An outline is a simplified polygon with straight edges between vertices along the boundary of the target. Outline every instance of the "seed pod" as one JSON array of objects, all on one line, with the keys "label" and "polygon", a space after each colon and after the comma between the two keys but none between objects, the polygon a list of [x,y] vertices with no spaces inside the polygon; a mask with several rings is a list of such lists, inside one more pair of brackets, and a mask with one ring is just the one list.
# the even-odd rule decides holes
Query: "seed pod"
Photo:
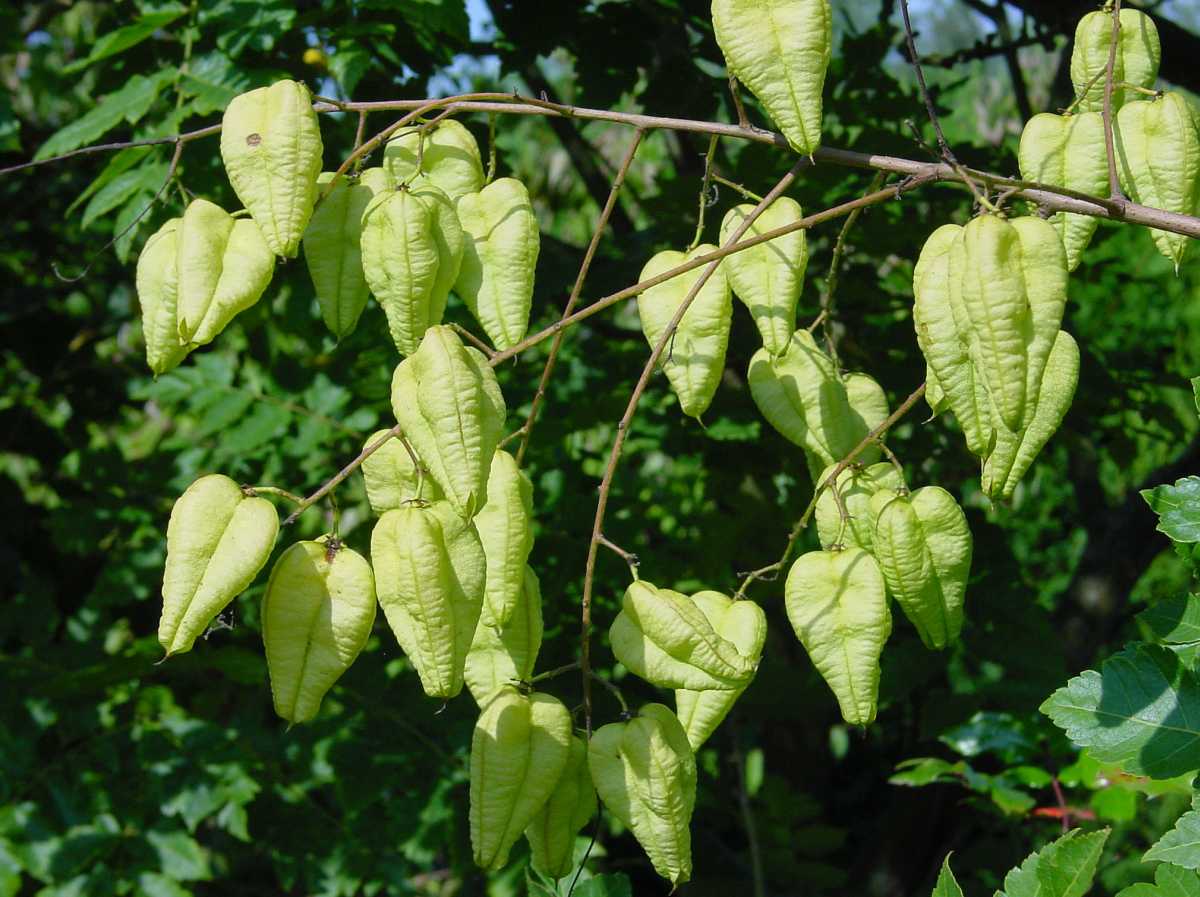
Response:
[{"label": "seed pod", "polygon": [[229,179],[238,198],[250,213],[272,254],[294,259],[313,210],[323,150],[319,126],[306,85],[289,80],[280,80],[268,87],[260,88],[239,95],[229,103],[222,121],[221,154]]},{"label": "seed pod", "polygon": [[567,763],[547,802],[524,831],[530,846],[531,864],[536,871],[553,879],[566,878],[574,869],[574,849],[577,834],[595,814],[597,807],[596,791],[592,783],[587,760],[588,751],[586,742],[578,736],[572,736]]},{"label": "seed pod", "polygon": [[156,376],[174,368],[185,358],[189,350],[179,339],[177,320],[178,277],[177,258],[177,241],[180,218],[169,219],[147,242],[138,257],[136,272],[136,289],[141,310],[147,363]]},{"label": "seed pod", "polygon": [[884,645],[892,629],[883,574],[875,558],[862,549],[851,548],[840,552],[812,551],[800,556],[791,567],[785,586],[785,600],[788,617],[798,637],[817,669],[836,695],[845,722],[865,727],[875,719],[880,675],[879,662]]},{"label": "seed pod", "polygon": [[484,869],[499,870],[507,863],[510,849],[549,799],[569,759],[572,732],[570,713],[555,697],[537,692],[526,695],[511,686],[497,691],[483,708],[473,733],[470,766],[470,831],[475,863]]},{"label": "seed pod", "polygon": [[[685,415],[698,419],[710,405],[721,379],[731,323],[732,309],[730,289],[723,265],[719,265],[690,305],[660,360]],[[678,309],[707,267],[702,266],[646,290],[638,296],[637,303],[643,331],[651,348],[657,344]],[[687,253],[669,250],[656,253],[643,268],[638,280],[647,280],[698,256],[708,254],[717,248],[709,244],[701,244]]]},{"label": "seed pod", "polygon": [[963,604],[972,555],[972,537],[962,510],[952,496],[941,487],[929,486],[918,489],[909,495],[881,492],[872,497],[871,502],[877,508],[874,549],[888,589],[917,630],[926,648],[940,650],[957,639],[963,623]]},{"label": "seed pod", "polygon": [[690,821],[695,803],[697,775],[693,752],[680,722],[666,705],[651,703],[643,706],[632,720],[604,725],[595,732],[588,746],[588,766],[599,798],[612,814],[630,830],[646,852],[656,872],[676,885],[689,881],[692,871]]},{"label": "seed pod", "polygon": [[433,207],[410,190],[397,190],[375,196],[367,206],[362,219],[361,258],[366,281],[385,312],[393,341],[401,355],[408,356],[415,352],[424,333],[431,327],[440,323],[445,310],[445,296],[438,297],[440,255]]},{"label": "seed pod", "polygon": [[958,225],[942,225],[926,240],[914,269],[914,298],[913,318],[919,345],[944,394],[946,403],[953,412],[964,434],[969,451],[980,457],[987,457],[993,438],[990,410],[982,383],[971,360],[969,342],[970,323],[965,308],[961,306],[961,290],[952,283],[950,260],[952,250],[962,231]]},{"label": "seed pod", "polygon": [[[304,256],[326,327],[340,340],[352,332],[366,303],[369,291],[363,269],[361,250],[362,216],[375,193],[371,183],[377,179],[363,176],[356,180],[340,178],[320,202],[314,212],[303,237]],[[322,188],[332,180],[333,172],[324,172],[318,178],[318,187]]]},{"label": "seed pod", "polygon": [[[893,492],[905,486],[901,473],[890,463],[884,462],[863,467],[856,464],[846,468],[840,473],[836,483],[820,492],[815,508],[816,525],[821,545],[827,550],[840,541],[844,547],[859,547],[871,552],[873,544],[873,520],[868,508],[872,496],[881,491]],[[849,517],[843,532],[841,517],[833,491],[836,487]],[[818,487],[828,479],[836,465],[829,465],[814,482]]]},{"label": "seed pod", "polygon": [[524,183],[513,178],[500,178],[478,192],[462,195],[456,202],[457,213],[467,237],[462,265],[455,283],[455,289],[498,350],[507,350],[522,340],[528,330],[536,266],[540,248],[540,230]]},{"label": "seed pod", "polygon": [[167,532],[167,552],[163,589],[163,608],[157,637],[168,656],[188,651],[210,623],[238,594],[246,589],[269,558],[278,532],[278,517],[273,505],[265,499],[246,496],[237,484],[226,476],[215,474],[202,477],[193,482],[173,506]]},{"label": "seed pod", "polygon": [[712,0],[712,16],[715,37],[725,57],[729,72],[748,88],[762,104],[795,151],[810,156],[821,140],[823,86],[832,48],[832,14],[828,0]]},{"label": "seed pod", "polygon": [[279,557],[272,571],[262,603],[262,629],[275,712],[290,723],[304,722],[317,716],[324,695],[355,660],[370,636],[376,614],[376,598],[372,568],[361,555],[341,545],[337,540],[327,535],[320,540],[296,542]]},{"label": "seed pod", "polygon": [[1056,432],[1072,402],[1078,381],[1080,354],[1075,340],[1065,331],[1060,330],[1045,368],[1034,413],[1027,427],[1019,434],[1006,433],[984,465],[982,483],[983,491],[993,499],[1006,500],[1011,498],[1018,484],[1049,439]]},{"label": "seed pod", "polygon": [[[760,606],[749,600],[733,600],[716,591],[702,591],[691,597],[693,602],[705,615],[717,635],[731,642],[740,654],[757,665],[761,657],[767,629],[766,618]],[[697,751],[723,720],[748,684],[732,690],[698,690],[678,689],[675,693],[677,715],[684,728],[693,751]]]},{"label": "seed pod", "polygon": [[[801,292],[808,259],[806,231],[798,230],[784,236],[728,256],[723,263],[733,291],[751,313],[768,355],[777,356],[787,351],[795,328],[796,306]],[[760,235],[803,218],[802,206],[790,197],[779,197],[752,224],[742,239]],[[724,245],[754,208],[753,204],[741,204],[730,209],[722,220],[720,239]]]},{"label": "seed pod", "polygon": [[468,129],[456,120],[446,119],[426,131],[422,138],[419,127],[402,128],[388,143],[385,149],[383,163],[398,183],[409,182],[418,172],[418,151],[421,159],[420,171],[449,196],[452,202],[465,194],[479,191],[483,186],[484,179],[482,161],[478,145]]},{"label": "seed pod", "polygon": [[[440,487],[427,472],[420,479],[420,491],[418,495],[418,479],[411,455],[399,438],[389,438],[387,442],[364,460],[361,466],[369,503],[375,515],[382,515],[385,511],[401,507],[405,502],[417,499],[432,502],[440,501],[445,497]],[[389,430],[378,430],[364,442],[364,448],[389,435]]]},{"label": "seed pod", "polygon": [[[1103,108],[1107,68],[1112,42],[1112,13],[1108,11],[1094,11],[1083,16],[1077,25],[1070,67],[1070,73],[1076,96],[1082,98],[1081,109],[1100,112]],[[1157,77],[1161,56],[1159,35],[1152,19],[1136,9],[1125,7],[1119,12],[1120,30],[1113,72],[1114,85],[1123,83],[1145,88],[1152,87]],[[1114,111],[1137,96],[1135,91],[1114,86],[1112,98]]]},{"label": "seed pod", "polygon": [[[949,403],[944,390],[933,369],[926,363],[926,389],[924,398],[931,411],[931,419],[949,410]],[[914,322],[917,317],[914,313]]]},{"label": "seed pod", "polygon": [[523,583],[527,560],[533,544],[532,517],[532,485],[527,477],[517,466],[515,459],[504,450],[496,450],[491,461],[487,484],[487,500],[474,518],[487,559],[484,618],[490,626],[503,626],[511,615]]},{"label": "seed pod", "polygon": [[845,428],[832,431],[828,440],[832,451],[840,454],[839,460],[855,448],[867,434],[885,421],[890,413],[886,392],[874,378],[863,372],[848,372],[842,378],[846,390],[850,413]]},{"label": "seed pod", "polygon": [[481,615],[465,663],[465,682],[477,703],[481,705],[499,687],[531,679],[543,636],[542,604],[539,580],[531,568],[525,567],[522,587],[519,591],[512,613],[503,625],[495,626],[486,619],[486,611]]},{"label": "seed pod", "polygon": [[394,413],[410,443],[456,510],[469,520],[486,501],[486,486],[492,460],[507,416],[504,400],[495,376],[485,357],[476,349],[465,346],[450,327],[434,326],[425,335],[416,354],[398,364],[393,377],[391,399]]},{"label": "seed pod", "polygon": [[[1024,179],[1057,186],[1096,196],[1106,196],[1108,191],[1108,173],[1103,120],[1099,113],[1085,112],[1071,116],[1042,113],[1036,115],[1027,122],[1022,133],[1018,153],[1021,174]],[[1049,219],[1061,237],[1066,251],[1068,271],[1073,271],[1078,265],[1098,225],[1098,219],[1088,215],[1060,212]]]},{"label": "seed pod", "polygon": [[624,595],[621,611],[614,620],[610,632],[610,643],[616,659],[638,676],[655,685],[666,688],[731,690],[744,687],[751,679],[757,666],[757,658],[745,658],[734,644],[717,634],[706,616],[689,596],[639,580],[629,586]]},{"label": "seed pod", "polygon": [[249,218],[235,219],[218,206],[203,199],[195,199],[188,205],[177,229],[177,268],[178,274],[177,325],[180,340],[192,346],[204,345],[213,340],[236,315],[255,304],[271,281],[275,260],[258,227]]},{"label": "seed pod", "polygon": [[466,237],[458,217],[453,200],[427,177],[423,175],[411,181],[409,188],[415,196],[422,200],[430,207],[433,217],[433,235],[438,251],[439,262],[437,275],[431,295],[431,303],[444,309],[451,291],[459,274],[465,251]]},{"label": "seed pod", "polygon": [[[1121,184],[1125,191],[1135,202],[1187,215],[1200,213],[1200,111],[1181,93],[1167,92],[1152,101],[1129,103],[1120,110],[1114,123],[1114,144]],[[1150,232],[1159,251],[1174,262],[1177,272],[1192,242],[1191,238],[1155,229]]]},{"label": "seed pod", "polygon": [[472,527],[447,510],[440,513],[437,505],[426,508],[411,506],[385,512],[373,529],[371,554],[376,573],[378,598],[392,631],[419,675],[427,696],[449,698],[461,692],[466,658],[482,606],[482,549],[469,551],[470,539],[479,540]]}]

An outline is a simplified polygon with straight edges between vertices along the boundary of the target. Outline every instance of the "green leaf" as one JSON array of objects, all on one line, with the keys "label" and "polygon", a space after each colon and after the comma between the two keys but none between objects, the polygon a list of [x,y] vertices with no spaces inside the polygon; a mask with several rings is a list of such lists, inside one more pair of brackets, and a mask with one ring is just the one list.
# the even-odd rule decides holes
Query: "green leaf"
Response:
[{"label": "green leaf", "polygon": [[182,829],[166,832],[156,830],[146,831],[146,837],[158,855],[161,871],[169,877],[177,881],[194,880],[206,880],[212,877],[207,851],[196,841]]},{"label": "green leaf", "polygon": [[966,767],[962,762],[954,764],[939,758],[910,758],[897,764],[896,771],[888,780],[890,784],[911,787],[920,787],[937,783],[958,782]]},{"label": "green leaf", "polygon": [[204,115],[223,110],[234,97],[248,89],[251,83],[250,78],[222,52],[215,50],[194,60],[181,78],[181,88],[185,96],[193,98],[192,104],[196,115]]},{"label": "green leaf", "polygon": [[936,883],[930,897],[963,897],[963,892],[950,867],[950,853],[945,858]]},{"label": "green leaf", "polygon": [[186,7],[178,4],[171,4],[159,11],[142,16],[135,22],[101,36],[93,46],[88,56],[67,66],[63,70],[65,74],[71,74],[81,70],[100,60],[116,55],[142,42],[159,30],[172,23],[186,13]]},{"label": "green leaf", "polygon": [[149,164],[126,172],[113,179],[103,188],[96,193],[83,212],[80,228],[85,230],[98,218],[105,215],[125,202],[132,196],[138,193],[147,192],[153,193],[159,189],[168,172],[168,164]]},{"label": "green leaf", "polygon": [[64,212],[64,217],[70,217],[78,207],[98,191],[117,177],[135,166],[147,156],[155,151],[155,147],[145,146],[127,148],[119,151],[114,154],[101,172],[71,203]]},{"label": "green leaf", "polygon": [[632,897],[633,892],[630,880],[626,875],[618,873],[616,874],[602,874],[578,883],[574,891],[574,897]]},{"label": "green leaf", "polygon": [[45,159],[71,151],[96,140],[123,120],[133,125],[144,116],[158,96],[162,86],[171,80],[174,74],[173,68],[158,72],[150,77],[135,75],[119,90],[107,95],[99,104],[81,117],[56,132],[41,146],[35,155],[34,160]]},{"label": "green leaf", "polygon": [[137,882],[138,890],[138,897],[191,897],[191,892],[166,876],[156,872],[144,872],[138,876]]},{"label": "green leaf", "polygon": [[112,230],[115,238],[114,248],[119,260],[123,263],[128,262],[133,242],[139,231],[148,221],[150,212],[143,213],[154,198],[154,194],[147,190],[133,195],[114,218]]},{"label": "green leaf", "polygon": [[1088,670],[1051,695],[1039,708],[1079,746],[1087,747],[1097,759],[1118,764],[1129,773],[1164,779],[1200,768],[1200,683],[1171,650],[1153,645],[1133,645],[1107,661],[1098,672]]},{"label": "green leaf", "polygon": [[1010,871],[1005,879],[1003,894],[1007,897],[1083,897],[1090,890],[1097,866],[1109,833],[1108,829],[1086,834],[1076,828],[1036,853],[1032,854],[1018,867]]},{"label": "green leaf", "polygon": [[1181,816],[1172,830],[1168,832],[1143,855],[1143,862],[1157,861],[1168,863],[1188,869],[1200,869],[1200,810],[1193,809]]},{"label": "green leaf", "polygon": [[1200,477],[1192,476],[1177,480],[1174,485],[1162,485],[1139,492],[1154,512],[1159,515],[1158,529],[1174,541],[1187,543],[1200,542]]},{"label": "green leaf", "polygon": [[1156,869],[1154,884],[1142,883],[1135,884],[1119,892],[1117,897],[1194,897],[1200,890],[1200,877],[1197,873],[1174,866],[1163,864]]},{"label": "green leaf", "polygon": [[1200,641],[1200,597],[1193,595],[1176,597],[1163,600],[1138,615],[1137,621],[1149,628],[1159,642],[1166,644],[1187,644]]}]

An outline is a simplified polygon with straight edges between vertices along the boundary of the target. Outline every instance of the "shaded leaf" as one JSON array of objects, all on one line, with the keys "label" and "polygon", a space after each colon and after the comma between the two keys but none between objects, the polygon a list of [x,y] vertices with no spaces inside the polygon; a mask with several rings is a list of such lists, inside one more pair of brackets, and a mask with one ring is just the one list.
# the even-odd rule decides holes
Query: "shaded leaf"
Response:
[{"label": "shaded leaf", "polygon": [[1139,492],[1159,518],[1157,529],[1173,540],[1179,542],[1200,542],[1200,477],[1193,476],[1179,479],[1172,485],[1162,485]]},{"label": "shaded leaf", "polygon": [[1196,872],[1190,871],[1172,865],[1162,864],[1155,870],[1155,884],[1143,883],[1135,884],[1119,892],[1118,897],[1194,897],[1200,890],[1200,876]]},{"label": "shaded leaf", "polygon": [[1151,630],[1158,641],[1167,644],[1186,644],[1200,641],[1200,596],[1191,595],[1163,599],[1150,608],[1138,614],[1137,620]]},{"label": "shaded leaf", "polygon": [[1200,869],[1200,809],[1194,809],[1181,816],[1172,830],[1168,832],[1143,855],[1143,862],[1161,861],[1188,869]]},{"label": "shaded leaf", "polygon": [[166,69],[148,77],[136,74],[119,90],[109,94],[96,106],[84,115],[57,131],[41,146],[35,155],[35,160],[46,159],[75,149],[94,141],[124,120],[133,125],[145,115],[159,94],[161,87],[170,81],[174,74],[174,69]]},{"label": "shaded leaf", "polygon": [[101,36],[94,44],[88,56],[65,67],[64,71],[67,75],[81,70],[96,62],[120,53],[140,43],[179,18],[188,10],[180,4],[168,4],[161,10],[141,16],[137,21]]}]

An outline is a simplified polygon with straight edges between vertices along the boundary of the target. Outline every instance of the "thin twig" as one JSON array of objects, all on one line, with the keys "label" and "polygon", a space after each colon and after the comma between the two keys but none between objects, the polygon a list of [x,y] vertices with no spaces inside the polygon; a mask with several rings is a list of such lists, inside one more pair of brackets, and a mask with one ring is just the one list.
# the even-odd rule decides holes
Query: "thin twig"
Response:
[{"label": "thin twig", "polygon": [[[826,288],[821,297],[820,304],[821,313],[820,319],[823,324],[823,331],[826,345],[835,365],[839,364],[834,328],[834,299],[841,265],[845,251],[846,237],[866,207],[861,207],[851,212],[846,218],[835,242],[826,281]],[[880,189],[885,174],[880,172],[875,175],[867,192],[873,193]]]},{"label": "thin twig", "polygon": [[334,476],[308,497],[302,500],[296,510],[284,520],[282,526],[287,526],[291,524],[307,509],[319,501],[348,477],[369,457],[393,437],[399,435],[401,431],[400,425],[396,424],[386,434],[376,441],[365,447],[359,455]]},{"label": "thin twig", "polygon": [[763,198],[760,195],[750,190],[743,185],[728,179],[715,172],[711,173],[711,180],[728,187],[734,190],[744,197],[752,200],[757,203]]},{"label": "thin twig", "polygon": [[579,661],[574,661],[534,676],[528,680],[528,684],[532,685],[579,669]]},{"label": "thin twig", "polygon": [[639,579],[639,557],[634,553],[627,551],[612,541],[602,533],[598,540],[600,544],[612,551],[623,559],[629,568],[632,577],[635,581]]},{"label": "thin twig", "polygon": [[267,494],[280,496],[296,504],[301,504],[304,500],[303,498],[279,487],[260,485],[242,487],[244,492],[249,495]]},{"label": "thin twig", "polygon": [[460,324],[455,323],[451,323],[450,327],[457,333],[490,359],[494,357],[496,353],[494,349],[482,339]]},{"label": "thin twig", "polygon": [[719,138],[716,134],[710,136],[709,146],[705,155],[705,166],[699,196],[696,228],[692,242],[688,246],[689,252],[699,245],[703,232],[707,209],[710,204],[710,186],[714,158]]},{"label": "thin twig", "polygon": [[1121,0],[1114,0],[1112,12],[1113,16],[1110,48],[1106,67],[1102,115],[1104,128],[1109,182],[1110,201],[1119,202],[1123,199],[1117,170],[1113,128],[1113,103],[1114,77],[1116,54],[1120,37],[1120,20]]},{"label": "thin twig", "polygon": [[739,128],[748,129],[751,127],[741,98],[739,84],[736,78],[731,74],[728,79],[729,88],[737,116]]}]

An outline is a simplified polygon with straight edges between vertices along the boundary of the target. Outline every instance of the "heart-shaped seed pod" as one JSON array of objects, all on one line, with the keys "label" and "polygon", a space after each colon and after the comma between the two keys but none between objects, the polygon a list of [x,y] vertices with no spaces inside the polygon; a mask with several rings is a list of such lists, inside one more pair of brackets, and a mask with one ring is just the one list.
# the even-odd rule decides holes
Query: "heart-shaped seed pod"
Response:
[{"label": "heart-shaped seed pod", "polygon": [[[1158,73],[1161,57],[1160,37],[1153,20],[1139,10],[1124,6],[1119,13],[1120,27],[1113,72],[1114,88],[1112,99],[1114,112],[1126,102],[1137,99],[1137,92],[1120,86],[1126,84],[1143,88],[1153,88]],[[1112,42],[1113,17],[1110,10],[1089,12],[1077,23],[1070,66],[1070,74],[1076,96],[1081,98],[1080,107],[1085,110],[1098,112],[1103,109],[1107,70]]]},{"label": "heart-shaped seed pod", "polygon": [[481,616],[465,663],[465,681],[477,703],[481,705],[499,687],[531,679],[540,648],[543,632],[542,604],[539,581],[532,569],[526,566],[522,585],[508,620],[497,628],[486,620],[486,611]]},{"label": "heart-shaped seed pod", "polygon": [[[427,471],[419,479],[413,463],[413,456],[399,438],[390,438],[364,461],[361,466],[369,504],[376,515],[382,515],[385,511],[401,507],[406,502],[417,500],[436,502],[444,498],[441,488]],[[390,435],[388,430],[378,430],[363,443],[365,448]]]},{"label": "heart-shaped seed pod", "polygon": [[177,316],[178,282],[177,251],[178,229],[181,219],[173,218],[164,223],[146,243],[139,255],[136,271],[136,289],[141,311],[143,336],[146,346],[147,364],[156,375],[167,372],[179,364],[188,354],[189,348],[179,338]]},{"label": "heart-shaped seed pod", "polygon": [[498,449],[493,456],[487,481],[487,499],[474,518],[487,557],[488,567],[485,595],[484,620],[490,626],[503,626],[511,615],[522,586],[527,560],[533,544],[532,515],[532,485],[527,477],[517,466],[515,459],[505,451]]},{"label": "heart-shaped seed pod", "polygon": [[554,880],[565,878],[574,871],[574,851],[577,833],[594,817],[597,807],[597,799],[587,762],[587,743],[576,734],[571,740],[567,763],[547,802],[524,831],[530,846],[531,864],[536,871]]},{"label": "heart-shaped seed pod", "polygon": [[388,143],[384,152],[383,163],[398,183],[407,183],[422,174],[449,196],[452,202],[467,193],[477,192],[483,187],[484,177],[481,154],[477,143],[467,128],[454,119],[446,119],[420,133],[421,127],[401,128]]},{"label": "heart-shaped seed pod", "polygon": [[[816,500],[815,517],[820,543],[827,550],[840,543],[843,547],[858,547],[871,552],[873,544],[873,520],[869,510],[870,499],[877,493],[885,490],[893,492],[905,487],[902,475],[891,463],[882,462],[866,466],[852,465],[842,470],[835,484],[823,490]],[[843,529],[841,514],[833,490],[837,488],[848,518]],[[826,481],[837,465],[829,465],[815,481],[818,486]]]}]

